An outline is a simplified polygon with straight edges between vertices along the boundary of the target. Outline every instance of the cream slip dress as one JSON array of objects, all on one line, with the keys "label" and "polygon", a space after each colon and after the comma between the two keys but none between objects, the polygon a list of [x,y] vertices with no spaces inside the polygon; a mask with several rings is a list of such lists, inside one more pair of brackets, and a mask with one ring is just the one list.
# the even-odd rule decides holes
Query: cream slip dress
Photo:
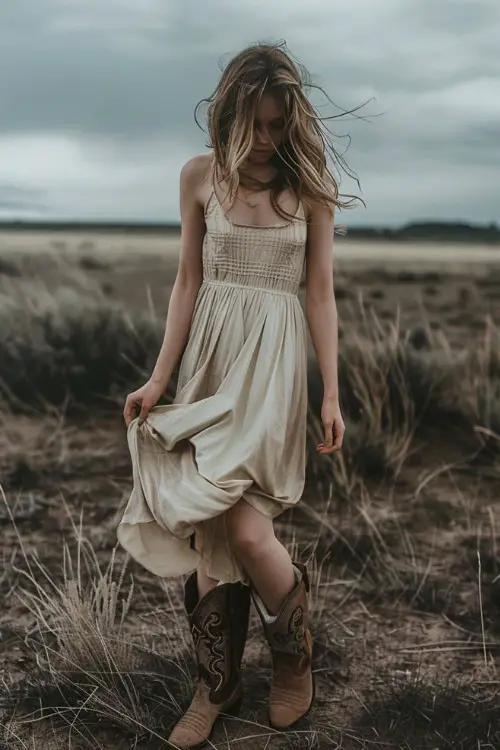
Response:
[{"label": "cream slip dress", "polygon": [[305,480],[307,400],[307,328],[298,293],[304,268],[307,226],[301,202],[292,222],[261,227],[238,224],[229,219],[213,188],[205,210],[206,232],[203,245],[203,280],[195,305],[188,341],[181,361],[176,395],[172,404],[154,407],[140,427],[137,418],[130,423],[127,434],[133,469],[133,489],[117,532],[119,543],[137,562],[162,578],[191,573],[203,558],[208,575],[222,582],[248,581],[229,547],[225,526],[225,512],[242,499],[271,519],[298,502],[302,494]]}]

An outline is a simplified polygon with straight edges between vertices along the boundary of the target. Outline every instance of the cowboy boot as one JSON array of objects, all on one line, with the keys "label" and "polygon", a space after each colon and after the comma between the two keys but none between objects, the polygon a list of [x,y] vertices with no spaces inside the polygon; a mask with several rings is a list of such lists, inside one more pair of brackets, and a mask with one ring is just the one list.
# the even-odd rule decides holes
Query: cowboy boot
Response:
[{"label": "cowboy boot", "polygon": [[197,665],[197,681],[195,694],[188,709],[172,731],[169,741],[178,748],[189,749],[200,747],[209,739],[215,722],[220,714],[238,715],[242,700],[241,663],[247,635],[250,603],[250,587],[240,583],[218,585],[199,600],[196,573],[192,573],[185,585],[185,607],[189,618]]},{"label": "cowboy boot", "polygon": [[273,664],[273,676],[271,686],[269,705],[269,722],[273,728],[282,730],[290,728],[309,712],[314,700],[315,690],[314,678],[311,667],[312,655],[312,640],[309,628],[309,611],[308,602],[309,582],[306,567],[299,563],[294,563],[297,584],[285,600],[276,616],[271,616],[256,591],[252,592],[255,605],[262,621],[266,637],[271,649]]}]

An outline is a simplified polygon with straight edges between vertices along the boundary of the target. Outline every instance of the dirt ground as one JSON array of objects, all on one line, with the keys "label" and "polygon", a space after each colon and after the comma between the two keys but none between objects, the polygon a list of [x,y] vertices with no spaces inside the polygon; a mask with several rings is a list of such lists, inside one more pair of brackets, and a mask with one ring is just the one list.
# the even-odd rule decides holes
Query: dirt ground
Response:
[{"label": "dirt ground", "polygon": [[[396,477],[370,477],[351,487],[353,500],[337,494],[323,467],[310,470],[302,504],[277,520],[278,534],[305,560],[315,551],[312,563],[318,700],[307,727],[289,736],[276,736],[266,728],[266,695],[271,662],[254,612],[246,656],[244,721],[219,729],[212,746],[243,748],[390,748],[499,748],[500,712],[494,713],[500,646],[500,525],[499,464],[496,452],[474,464],[474,437],[438,418],[418,432]],[[103,570],[109,564],[116,541],[116,526],[132,483],[124,425],[118,407],[72,417],[57,409],[24,413],[1,412],[1,481],[8,507],[0,500],[1,555],[0,560],[0,676],[4,682],[3,723],[12,719],[12,695],[18,700],[18,719],[48,699],[46,690],[28,680],[40,666],[41,621],[33,579],[45,586],[43,568],[57,585],[68,576],[68,559],[78,554],[75,538],[84,535]],[[431,259],[428,249],[413,248],[407,258],[388,259],[382,246],[350,255],[348,240],[340,240],[334,268],[341,341],[361,325],[361,302],[383,322],[397,322],[403,332],[427,325],[455,351],[472,350],[483,341],[487,320],[498,325],[500,318],[500,259],[470,248],[471,263],[449,249]],[[42,282],[49,295],[72,283],[99,290],[109,302],[123,302],[131,316],[145,312],[159,321],[164,318],[176,268],[175,244],[148,239],[116,237],[106,249],[106,238],[55,237],[29,240],[20,278],[10,271],[12,257],[19,259],[21,250],[5,236],[0,243],[0,277],[3,263],[3,295],[28,276]],[[188,635],[181,610],[181,582],[164,584],[131,562],[122,588],[126,595],[133,574],[134,586],[122,633],[125,640],[148,645],[166,675],[170,659],[185,658]],[[46,729],[47,720],[34,726],[15,723],[16,731],[29,748],[88,747],[82,736],[67,744],[67,726]],[[106,720],[94,732],[96,748],[135,747],[131,728],[106,730]],[[473,727],[454,738],[452,726],[461,714]],[[55,255],[79,266],[74,278],[53,261]],[[179,705],[164,708],[166,725],[179,714]],[[23,747],[7,731],[5,748]],[[468,698],[450,696],[447,690],[465,690]],[[120,549],[116,551],[117,568],[125,559]],[[39,255],[30,248],[36,240],[41,248]],[[491,729],[482,721],[489,711]],[[468,699],[479,690],[475,704]]]}]

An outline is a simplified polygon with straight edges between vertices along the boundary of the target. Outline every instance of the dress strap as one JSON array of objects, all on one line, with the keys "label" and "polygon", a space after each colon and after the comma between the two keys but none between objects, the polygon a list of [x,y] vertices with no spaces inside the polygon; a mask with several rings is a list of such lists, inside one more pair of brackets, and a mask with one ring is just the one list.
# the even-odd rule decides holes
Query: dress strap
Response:
[{"label": "dress strap", "polygon": [[303,201],[299,198],[299,203],[297,208],[296,217],[297,219],[301,219],[305,221],[307,221],[307,217]]},{"label": "dress strap", "polygon": [[218,202],[213,183],[212,180],[210,186],[210,190],[204,209],[204,215],[206,220],[210,216],[218,204]]}]

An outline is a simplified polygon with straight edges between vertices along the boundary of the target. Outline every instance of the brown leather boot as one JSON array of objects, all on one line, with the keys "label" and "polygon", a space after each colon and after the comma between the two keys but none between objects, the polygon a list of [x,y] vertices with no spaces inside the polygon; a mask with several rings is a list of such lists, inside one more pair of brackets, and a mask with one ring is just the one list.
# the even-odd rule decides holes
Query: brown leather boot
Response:
[{"label": "brown leather boot", "polygon": [[270,694],[269,709],[269,722],[273,728],[282,730],[290,728],[309,712],[314,700],[315,686],[311,667],[312,655],[312,640],[309,628],[309,611],[308,602],[309,582],[306,567],[299,563],[294,563],[297,577],[297,584],[285,600],[276,616],[269,615],[260,597],[253,591],[253,598],[263,624],[265,634],[271,649],[273,661],[273,675]]},{"label": "brown leather boot", "polygon": [[200,600],[198,596],[197,578],[195,573],[190,576],[185,585],[185,607],[189,618],[196,656],[198,677],[195,694],[187,711],[174,728],[169,739],[173,745],[184,750],[200,747],[209,739],[215,722],[220,714],[238,715],[242,700],[241,663],[247,635],[250,603],[250,587],[240,583],[220,585],[210,591]]}]

